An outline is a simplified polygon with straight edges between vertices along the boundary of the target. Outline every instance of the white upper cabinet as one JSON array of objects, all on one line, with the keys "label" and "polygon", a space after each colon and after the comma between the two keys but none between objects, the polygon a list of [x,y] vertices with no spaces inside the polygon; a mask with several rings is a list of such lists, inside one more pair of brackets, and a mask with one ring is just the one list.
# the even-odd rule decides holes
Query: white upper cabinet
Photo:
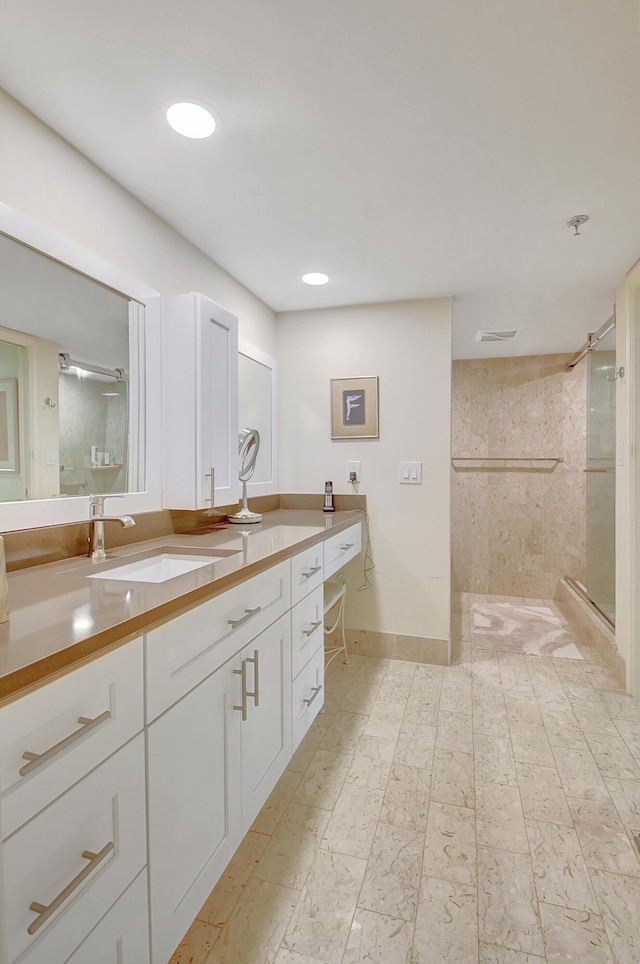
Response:
[{"label": "white upper cabinet", "polygon": [[238,325],[236,316],[201,294],[189,293],[159,298],[150,304],[149,310],[159,315],[162,341],[163,506],[167,508],[195,510],[236,503],[239,496],[238,467]]}]

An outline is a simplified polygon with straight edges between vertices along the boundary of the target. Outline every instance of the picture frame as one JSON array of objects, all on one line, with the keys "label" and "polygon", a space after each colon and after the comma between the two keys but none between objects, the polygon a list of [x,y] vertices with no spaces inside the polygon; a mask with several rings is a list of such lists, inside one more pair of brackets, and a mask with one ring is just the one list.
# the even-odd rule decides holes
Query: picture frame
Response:
[{"label": "picture frame", "polygon": [[9,379],[0,379],[0,472],[17,474],[20,470],[20,455],[18,409],[18,386],[17,379],[7,378]]},{"label": "picture frame", "polygon": [[361,376],[357,377],[331,379],[331,439],[355,438],[366,439],[379,439],[379,417],[378,376]]}]

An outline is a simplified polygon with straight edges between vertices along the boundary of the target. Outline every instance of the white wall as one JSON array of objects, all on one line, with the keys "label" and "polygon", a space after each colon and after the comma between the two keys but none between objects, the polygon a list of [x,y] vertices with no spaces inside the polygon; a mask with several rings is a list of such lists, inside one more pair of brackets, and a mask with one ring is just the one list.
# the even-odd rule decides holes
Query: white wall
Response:
[{"label": "white wall", "polygon": [[[338,494],[352,491],[346,477],[346,460],[361,460],[361,491],[367,495],[376,568],[371,592],[350,592],[347,621],[350,628],[447,639],[450,625],[450,403],[451,381],[451,302],[444,298],[279,314],[277,318],[277,354],[279,366],[279,487],[281,492],[321,493],[326,479],[331,479]],[[378,375],[380,382],[380,438],[376,440],[330,440],[330,378]],[[411,460],[423,462],[423,485],[399,485],[399,462]]]},{"label": "white wall", "polygon": [[273,311],[77,151],[0,89],[0,201],[88,249],[132,276],[165,294],[196,290],[202,292],[238,316],[241,338],[266,352],[274,355],[275,323]]},{"label": "white wall", "polygon": [[625,368],[625,376],[616,380],[616,574],[616,645],[626,664],[626,683],[628,691],[636,697],[640,696],[640,579],[640,512],[638,504],[640,472],[640,344],[638,333],[640,329],[640,260],[632,268],[618,286],[616,294],[616,364]]}]

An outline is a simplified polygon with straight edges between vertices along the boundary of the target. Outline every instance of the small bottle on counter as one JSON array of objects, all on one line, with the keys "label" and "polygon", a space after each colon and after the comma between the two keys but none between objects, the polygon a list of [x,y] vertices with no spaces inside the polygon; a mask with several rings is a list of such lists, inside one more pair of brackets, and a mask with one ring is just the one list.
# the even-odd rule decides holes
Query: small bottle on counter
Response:
[{"label": "small bottle on counter", "polygon": [[325,481],[325,489],[323,511],[326,512],[334,512],[335,510],[333,492],[333,485],[332,481]]}]

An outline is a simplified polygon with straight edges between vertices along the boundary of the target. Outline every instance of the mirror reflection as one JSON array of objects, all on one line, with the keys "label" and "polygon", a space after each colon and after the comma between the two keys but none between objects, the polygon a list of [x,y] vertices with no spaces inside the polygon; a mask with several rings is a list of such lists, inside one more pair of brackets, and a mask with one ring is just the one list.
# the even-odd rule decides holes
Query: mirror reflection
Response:
[{"label": "mirror reflection", "polygon": [[127,373],[129,362],[129,299],[4,234],[0,234],[0,502],[129,491],[127,464],[129,408]]},{"label": "mirror reflection", "polygon": [[260,445],[250,486],[262,483],[271,483],[273,479],[273,401],[273,367],[265,356],[261,361],[241,351],[239,355],[238,381],[239,431],[249,428],[254,429],[259,433]]},{"label": "mirror reflection", "polygon": [[76,366],[71,366],[60,371],[59,382],[60,435],[59,442],[60,464],[60,495],[73,495],[121,493],[126,491],[127,418],[128,403],[126,382],[116,376],[111,377]]}]

